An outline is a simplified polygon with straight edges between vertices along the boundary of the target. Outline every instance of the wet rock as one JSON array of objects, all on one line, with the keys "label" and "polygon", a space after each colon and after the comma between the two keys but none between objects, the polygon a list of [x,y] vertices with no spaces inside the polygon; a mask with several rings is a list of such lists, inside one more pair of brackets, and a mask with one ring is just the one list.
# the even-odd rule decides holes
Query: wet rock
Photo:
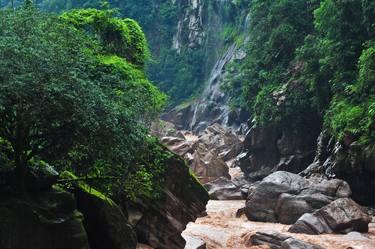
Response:
[{"label": "wet rock", "polygon": [[186,235],[183,236],[186,241],[186,245],[184,249],[206,249],[206,242],[198,238],[192,236]]},{"label": "wet rock", "polygon": [[131,205],[130,219],[134,214],[138,214],[136,218],[132,220],[137,232],[139,242],[149,245],[154,248],[173,249],[183,249],[185,246],[185,241],[181,235],[187,224],[203,214],[207,203],[209,199],[208,193],[196,180],[190,173],[188,168],[183,160],[179,156],[174,156],[166,160],[167,170],[166,168],[165,188],[160,199],[151,201],[149,200],[138,200]]},{"label": "wet rock", "polygon": [[264,179],[250,192],[246,202],[246,214],[249,220],[269,222],[278,222],[286,224],[292,224],[298,220],[303,214],[312,212],[330,203],[336,199],[345,197],[349,197],[351,193],[349,185],[344,181],[335,179],[331,180],[325,180],[321,178],[316,178],[306,179],[298,175],[288,172],[280,171],[272,174]]},{"label": "wet rock", "polygon": [[290,227],[289,232],[298,233],[313,234],[336,233],[347,233],[352,231],[363,232],[368,232],[368,225],[371,221],[371,217],[364,211],[365,210],[352,200],[348,198],[340,198],[311,214],[305,214],[300,218],[297,221],[294,225]]},{"label": "wet rock", "polygon": [[241,200],[245,199],[241,191],[241,187],[236,185],[230,180],[224,177],[220,177],[214,181],[208,183],[204,185],[208,191],[211,200]]},{"label": "wet rock", "polygon": [[269,247],[271,249],[323,249],[322,247],[315,245],[309,243],[301,240],[296,239],[278,232],[270,231],[265,231],[261,232],[258,232],[250,237],[249,244],[252,245],[265,245]]},{"label": "wet rock", "polygon": [[2,194],[0,206],[0,248],[5,249],[28,249],[32,248],[45,249],[64,249],[68,248],[75,249],[89,249],[87,236],[82,223],[83,218],[82,214],[77,211],[75,201],[72,194],[62,191],[53,189],[49,191],[20,196],[14,195]]}]

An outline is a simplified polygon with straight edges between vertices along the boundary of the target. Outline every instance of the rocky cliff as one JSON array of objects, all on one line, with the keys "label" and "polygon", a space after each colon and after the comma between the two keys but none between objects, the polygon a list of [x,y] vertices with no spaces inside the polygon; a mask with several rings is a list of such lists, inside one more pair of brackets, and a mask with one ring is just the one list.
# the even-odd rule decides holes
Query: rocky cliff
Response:
[{"label": "rocky cliff", "polygon": [[[191,49],[203,50],[203,55],[200,60],[192,63],[200,63],[203,70],[199,79],[199,87],[200,91],[196,92],[195,97],[189,101],[177,106],[162,116],[162,119],[174,123],[178,129],[192,130],[195,132],[201,132],[210,125],[217,123],[227,127],[233,127],[243,133],[243,124],[249,116],[245,110],[230,106],[231,95],[223,89],[224,83],[236,74],[235,69],[233,65],[242,61],[246,56],[244,48],[249,39],[246,34],[249,17],[246,11],[237,7],[230,1],[220,1],[214,0],[208,1],[192,0],[186,2],[185,13],[181,16],[177,25],[177,30],[173,37],[173,44],[171,48],[174,53],[179,54],[183,51],[186,53],[193,53]],[[232,8],[233,13],[237,13],[237,17],[228,18],[228,13],[225,13]],[[234,34],[228,34],[228,30],[234,30]]]}]

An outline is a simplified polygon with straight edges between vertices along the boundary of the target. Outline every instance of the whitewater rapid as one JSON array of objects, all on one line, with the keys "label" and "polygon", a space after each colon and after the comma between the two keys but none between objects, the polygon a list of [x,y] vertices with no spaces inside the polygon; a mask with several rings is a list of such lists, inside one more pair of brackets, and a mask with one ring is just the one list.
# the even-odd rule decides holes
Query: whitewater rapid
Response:
[{"label": "whitewater rapid", "polygon": [[[245,249],[268,248],[266,247],[252,246],[248,244],[249,238],[258,231],[277,231],[291,236],[323,247],[327,249],[375,249],[375,219],[370,225],[370,232],[367,234],[352,233],[348,235],[315,235],[295,234],[287,233],[288,225],[248,221],[244,216],[236,219],[236,214],[237,210],[245,206],[245,201],[209,201],[207,208],[207,216],[198,219],[193,223],[189,223],[186,229],[181,235],[188,236],[200,239],[206,242],[207,249]],[[185,249],[194,249],[186,247]]]}]

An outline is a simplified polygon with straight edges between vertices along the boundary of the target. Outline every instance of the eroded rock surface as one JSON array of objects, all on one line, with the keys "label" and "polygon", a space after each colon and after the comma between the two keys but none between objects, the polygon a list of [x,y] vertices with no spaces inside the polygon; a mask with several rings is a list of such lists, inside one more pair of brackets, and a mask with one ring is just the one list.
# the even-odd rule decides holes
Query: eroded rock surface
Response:
[{"label": "eroded rock surface", "polygon": [[236,163],[244,172],[246,177],[253,181],[261,180],[270,174],[277,171],[286,171],[294,173],[299,173],[308,167],[313,161],[315,153],[316,139],[318,135],[313,132],[308,134],[305,134],[287,129],[278,127],[261,127],[253,126],[246,135],[244,143],[244,151],[238,159]]},{"label": "eroded rock surface", "polygon": [[[181,156],[185,159],[200,181],[200,182],[205,183],[213,181],[221,177],[231,178],[229,172],[229,168],[242,149],[242,138],[229,131],[225,128],[217,124],[210,126],[199,135],[194,135],[190,132],[173,130],[173,125],[166,123],[160,131],[155,130],[154,134],[168,134],[169,136],[162,137],[161,140],[169,149]],[[166,132],[165,127],[168,127]]]},{"label": "eroded rock surface", "polygon": [[289,229],[289,232],[298,233],[313,234],[336,233],[346,233],[354,231],[359,232],[368,232],[369,228],[368,225],[372,218],[364,211],[365,210],[352,200],[348,198],[341,198],[314,212],[305,214]]},{"label": "eroded rock surface", "polygon": [[348,197],[351,195],[350,186],[344,181],[335,179],[331,180],[325,180],[321,178],[315,178],[307,179],[295,174],[283,171],[278,171],[263,179],[260,183],[254,190],[250,192],[246,204],[246,214],[248,219],[256,221],[273,222],[280,222],[284,224],[292,224],[298,220],[304,213],[311,213],[339,198]]},{"label": "eroded rock surface", "polygon": [[365,146],[354,141],[350,137],[346,137],[343,143],[336,142],[327,132],[323,131],[320,135],[318,141],[317,140],[318,148],[314,162],[305,170],[300,174],[308,177],[317,175],[321,177],[326,177],[331,178],[335,177],[343,179],[349,183],[353,192],[353,199],[363,205],[375,205],[375,196],[372,191],[375,187],[375,145],[373,144]]},{"label": "eroded rock surface", "polygon": [[245,199],[241,191],[241,186],[236,185],[234,182],[224,177],[222,177],[215,180],[204,185],[208,191],[211,200],[241,200]]},{"label": "eroded rock surface", "polygon": [[184,248],[186,242],[181,235],[187,224],[192,221],[195,221],[197,217],[201,216],[209,199],[208,194],[204,188],[196,181],[194,177],[189,174],[189,169],[181,158],[176,155],[166,161],[167,169],[166,168],[165,188],[160,200],[150,201],[139,200],[132,204],[132,208],[129,211],[129,219],[135,227],[138,235],[139,242],[149,245],[154,248],[173,249],[180,249]]}]

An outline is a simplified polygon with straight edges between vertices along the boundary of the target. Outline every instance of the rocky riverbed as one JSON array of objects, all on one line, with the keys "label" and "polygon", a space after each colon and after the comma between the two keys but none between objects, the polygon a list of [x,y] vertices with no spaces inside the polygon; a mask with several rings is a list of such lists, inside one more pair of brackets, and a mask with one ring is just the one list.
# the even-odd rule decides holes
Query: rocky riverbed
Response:
[{"label": "rocky riverbed", "polygon": [[236,218],[237,210],[245,206],[245,201],[238,200],[232,201],[216,201],[210,200],[207,206],[207,216],[199,218],[193,223],[189,223],[186,229],[183,233],[183,237],[188,238],[188,243],[185,249],[197,249],[197,247],[189,247],[189,239],[192,238],[206,242],[206,247],[200,248],[213,249],[226,249],[269,248],[266,246],[252,246],[249,239],[258,232],[278,232],[302,241],[317,245],[327,249],[370,249],[375,248],[375,219],[369,224],[369,233],[361,233],[353,232],[345,235],[335,234],[319,235],[293,234],[287,232],[290,226],[281,224],[272,223],[256,222],[250,221],[244,216]]}]

